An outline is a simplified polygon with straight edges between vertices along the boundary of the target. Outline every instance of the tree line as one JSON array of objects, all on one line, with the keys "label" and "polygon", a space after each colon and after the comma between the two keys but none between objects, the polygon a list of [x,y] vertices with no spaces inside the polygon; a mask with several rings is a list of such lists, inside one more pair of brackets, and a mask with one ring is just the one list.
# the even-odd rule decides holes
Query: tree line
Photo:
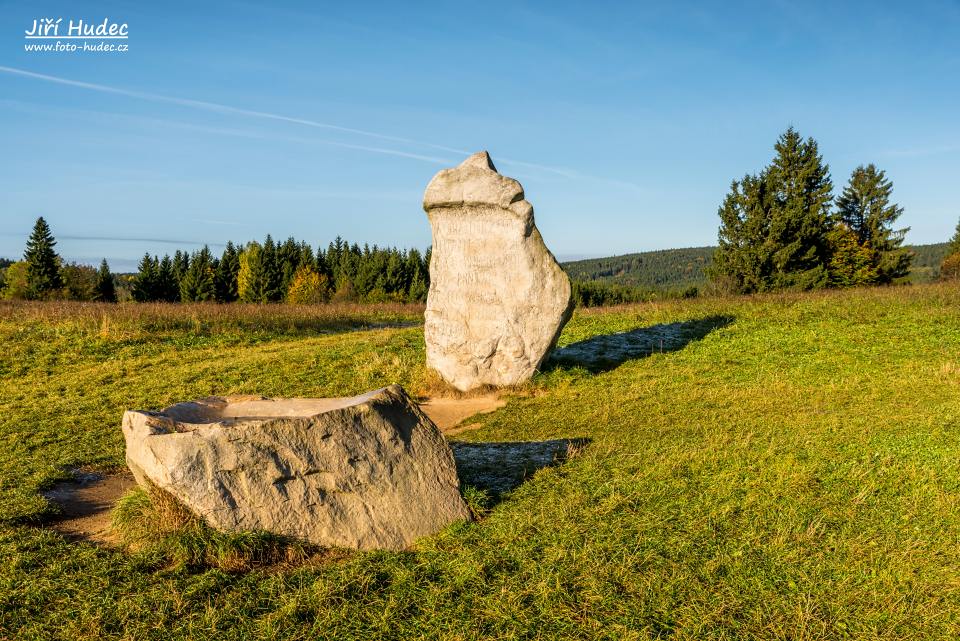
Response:
[{"label": "tree line", "polygon": [[173,257],[146,255],[140,260],[131,295],[135,301],[199,302],[203,301],[264,303],[281,302],[308,304],[331,301],[394,302],[420,302],[425,300],[429,285],[429,249],[424,255],[417,249],[404,250],[349,243],[338,237],[325,248],[314,249],[307,243],[290,238],[279,244],[268,234],[263,242],[252,241],[241,247],[228,242],[222,254],[216,258],[207,246],[191,254],[177,250]]},{"label": "tree line", "polygon": [[[252,241],[240,247],[229,241],[221,255],[215,257],[207,245],[192,253],[179,250],[171,257],[145,254],[138,264],[138,272],[129,279],[129,296],[137,302],[231,302],[312,304],[330,301],[387,302],[423,302],[428,292],[430,252],[351,244],[338,237],[325,248],[312,249],[309,244],[291,238],[277,244],[269,234],[263,242]],[[47,222],[40,216],[28,240],[23,261],[0,263],[0,291],[5,299],[64,299],[114,302],[118,300],[117,281],[105,259],[98,269],[73,263],[66,264],[55,251],[56,242]]]},{"label": "tree line", "polygon": [[891,201],[893,182],[873,164],[857,166],[840,195],[834,199],[832,179],[814,138],[803,139],[791,126],[776,142],[774,160],[759,173],[734,181],[720,208],[719,246],[709,273],[714,283],[724,290],[747,293],[786,289],[811,289],[888,284],[902,280],[909,272],[911,255],[902,245],[907,229],[893,229],[904,209]]},{"label": "tree line", "polygon": [[561,265],[573,280],[596,281],[645,289],[650,291],[682,293],[692,287],[701,286],[706,280],[705,271],[711,262],[715,247],[698,247],[663,250],[656,250],[638,253],[565,262]]}]

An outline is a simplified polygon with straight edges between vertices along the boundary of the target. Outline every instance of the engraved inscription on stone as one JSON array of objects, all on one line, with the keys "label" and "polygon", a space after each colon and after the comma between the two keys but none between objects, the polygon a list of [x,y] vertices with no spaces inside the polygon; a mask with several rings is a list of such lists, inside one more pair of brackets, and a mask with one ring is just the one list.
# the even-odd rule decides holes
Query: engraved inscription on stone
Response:
[{"label": "engraved inscription on stone", "polygon": [[542,240],[534,222],[532,206],[525,199],[521,183],[498,174],[487,152],[478,152],[457,167],[439,172],[427,187],[423,202],[433,231],[433,250],[430,268],[431,282],[425,315],[425,333],[428,365],[445,380],[463,392],[483,385],[500,386],[516,385],[529,379],[545,359],[572,311],[570,281]]}]

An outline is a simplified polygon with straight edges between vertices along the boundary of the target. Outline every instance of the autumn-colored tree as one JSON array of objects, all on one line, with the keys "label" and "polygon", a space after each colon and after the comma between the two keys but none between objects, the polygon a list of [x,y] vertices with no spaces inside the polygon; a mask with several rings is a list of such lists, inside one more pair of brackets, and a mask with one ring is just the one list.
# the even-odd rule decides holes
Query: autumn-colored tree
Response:
[{"label": "autumn-colored tree", "polygon": [[1,294],[3,299],[20,300],[28,298],[29,294],[29,264],[25,261],[19,261],[12,264],[5,270],[4,277],[5,284]]},{"label": "autumn-colored tree", "polygon": [[831,246],[831,257],[829,265],[830,285],[836,287],[851,287],[876,284],[880,278],[874,259],[875,254],[869,247],[860,243],[856,232],[843,223],[838,223],[834,229],[828,234]]},{"label": "autumn-colored tree", "polygon": [[950,255],[945,258],[941,266],[940,273],[940,278],[943,280],[955,280],[960,279],[960,253],[956,253]]},{"label": "autumn-colored tree", "polygon": [[321,274],[311,266],[303,265],[295,272],[286,296],[286,302],[294,304],[320,304],[330,299],[330,284],[329,279],[325,274]]}]

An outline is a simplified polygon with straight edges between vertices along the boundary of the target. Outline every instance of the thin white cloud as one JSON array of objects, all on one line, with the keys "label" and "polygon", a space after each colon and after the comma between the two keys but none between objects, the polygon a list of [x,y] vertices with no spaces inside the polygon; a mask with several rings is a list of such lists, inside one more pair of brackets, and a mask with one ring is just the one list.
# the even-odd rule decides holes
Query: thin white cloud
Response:
[{"label": "thin white cloud", "polygon": [[400,137],[301,118],[235,107],[223,104],[138,91],[58,77],[0,65],[0,72],[41,80],[58,84],[77,87],[95,91],[155,102],[161,102],[221,113],[233,114],[272,120],[331,130],[390,141],[429,147],[450,152],[465,153],[460,150],[406,138]]},{"label": "thin white cloud", "polygon": [[[0,65],[0,72],[68,86],[155,102],[171,104],[224,114],[231,114],[276,121],[329,130],[392,142],[429,148],[461,155],[470,155],[470,151],[422,141],[302,118],[242,108],[211,102],[131,90],[100,84],[81,81]],[[607,183],[642,192],[642,187],[630,182],[593,176],[569,169],[500,157],[500,162],[546,171],[567,178],[576,178]],[[324,144],[373,153],[403,157],[434,163],[447,164],[451,162],[447,159],[412,153],[386,147],[361,145],[323,140],[316,140]]]}]

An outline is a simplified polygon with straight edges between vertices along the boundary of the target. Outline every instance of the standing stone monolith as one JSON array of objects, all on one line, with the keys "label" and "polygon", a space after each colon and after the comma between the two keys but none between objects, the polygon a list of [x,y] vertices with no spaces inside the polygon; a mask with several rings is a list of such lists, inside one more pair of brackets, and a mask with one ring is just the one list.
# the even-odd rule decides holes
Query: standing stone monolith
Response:
[{"label": "standing stone monolith", "polygon": [[499,174],[486,151],[474,154],[457,167],[440,171],[428,184],[424,197],[424,208],[431,223],[433,238],[429,288],[425,316],[425,335],[428,366],[438,372],[443,379],[463,392],[485,385],[500,387],[518,384],[530,379],[548,355],[573,310],[569,279],[546,246],[534,222],[533,207],[525,198],[520,182]]}]

